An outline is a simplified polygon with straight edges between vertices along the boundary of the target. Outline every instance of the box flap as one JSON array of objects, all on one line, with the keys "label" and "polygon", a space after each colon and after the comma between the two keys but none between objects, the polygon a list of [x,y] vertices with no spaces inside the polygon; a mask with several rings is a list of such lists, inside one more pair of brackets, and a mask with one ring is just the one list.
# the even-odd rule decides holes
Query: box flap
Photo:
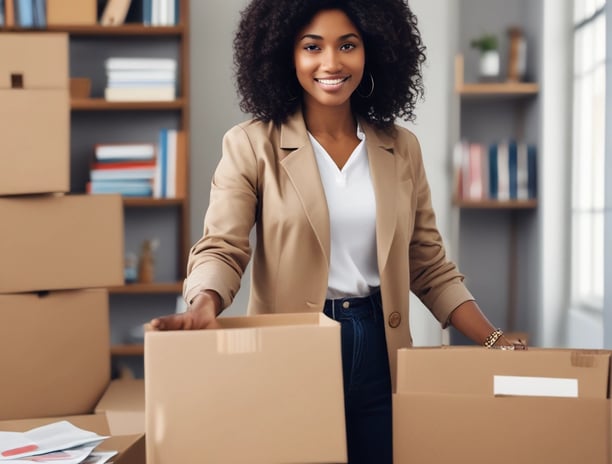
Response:
[{"label": "box flap", "polygon": [[219,317],[217,320],[221,329],[248,328],[286,326],[301,326],[305,325],[326,326],[336,326],[338,323],[321,312],[305,313],[264,314],[238,317]]},{"label": "box flap", "polygon": [[420,392],[493,396],[493,376],[498,375],[578,379],[578,395],[583,398],[607,398],[610,357],[609,353],[594,353],[590,351],[543,349],[514,351],[492,350],[479,347],[450,347],[441,349],[437,348],[421,348],[402,349],[398,350],[398,377],[397,392]]},{"label": "box flap", "polygon": [[110,379],[110,342],[108,312],[108,292],[102,289],[61,291],[38,294],[0,294],[0,353],[0,371],[2,375],[2,393],[0,397],[0,419],[17,419],[91,413],[105,390]]},{"label": "box flap", "polygon": [[1,33],[0,38],[0,89],[24,89],[28,90],[39,89],[69,89],[69,80],[68,35],[64,33]]},{"label": "box flap", "polygon": [[120,435],[141,434],[145,432],[145,394],[144,379],[118,379],[111,382],[106,391],[98,403],[95,409],[95,413],[106,413],[112,435]]}]

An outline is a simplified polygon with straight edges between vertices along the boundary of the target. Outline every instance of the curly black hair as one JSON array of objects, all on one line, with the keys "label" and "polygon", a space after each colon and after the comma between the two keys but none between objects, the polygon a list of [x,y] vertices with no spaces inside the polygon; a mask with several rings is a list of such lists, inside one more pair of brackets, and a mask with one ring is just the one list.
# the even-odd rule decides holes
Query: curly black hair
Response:
[{"label": "curly black hair", "polygon": [[[297,32],[310,22],[320,10],[340,9],[350,18],[362,35],[365,47],[365,69],[361,92],[354,92],[351,98],[352,112],[378,127],[385,128],[391,127],[396,119],[415,120],[414,108],[417,102],[424,94],[421,69],[425,59],[425,49],[417,25],[417,19],[404,0],[252,0],[243,11],[233,43],[236,86],[241,99],[240,108],[260,120],[282,123],[300,107],[302,91],[293,66],[293,51]],[[365,98],[370,89],[370,74],[375,84],[373,93]]]}]

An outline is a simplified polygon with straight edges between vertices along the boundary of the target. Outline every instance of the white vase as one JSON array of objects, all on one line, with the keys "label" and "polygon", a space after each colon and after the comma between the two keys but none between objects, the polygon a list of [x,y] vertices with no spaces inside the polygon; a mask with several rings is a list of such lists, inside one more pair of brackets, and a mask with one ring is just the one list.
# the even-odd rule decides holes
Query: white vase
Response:
[{"label": "white vase", "polygon": [[481,53],[480,58],[480,76],[485,79],[490,79],[499,77],[500,71],[500,63],[499,52],[496,50],[489,50]]}]

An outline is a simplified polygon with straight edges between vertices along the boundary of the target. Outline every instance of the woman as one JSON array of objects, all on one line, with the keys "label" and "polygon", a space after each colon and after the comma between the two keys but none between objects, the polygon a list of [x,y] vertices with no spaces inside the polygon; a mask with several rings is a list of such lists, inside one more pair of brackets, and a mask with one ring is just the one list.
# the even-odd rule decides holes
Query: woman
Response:
[{"label": "woman", "polygon": [[183,295],[190,306],[186,313],[159,318],[151,322],[159,329],[194,329],[215,327],[215,318],[232,302],[250,257],[249,233],[255,225],[257,241],[254,251],[249,313],[321,311],[341,323],[349,463],[392,463],[391,393],[395,375],[395,352],[412,344],[409,326],[409,291],[414,292],[444,326],[451,324],[478,344],[511,346],[509,341],[489,323],[462,282],[464,278],[447,258],[437,228],[418,141],[411,132],[394,124],[397,117],[413,120],[415,104],[423,92],[421,69],[425,56],[415,17],[403,0],[254,0],[244,9],[234,44],[237,83],[243,110],[254,115],[254,119],[231,128],[224,137],[223,154],[214,176],[203,236],[191,249]]}]

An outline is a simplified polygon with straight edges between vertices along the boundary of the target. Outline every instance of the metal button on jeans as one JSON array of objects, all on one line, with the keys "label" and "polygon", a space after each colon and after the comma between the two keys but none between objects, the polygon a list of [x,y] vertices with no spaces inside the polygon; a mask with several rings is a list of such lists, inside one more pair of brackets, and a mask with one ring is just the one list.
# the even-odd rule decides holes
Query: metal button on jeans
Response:
[{"label": "metal button on jeans", "polygon": [[348,309],[350,307],[350,303],[349,301],[345,301],[342,303],[342,307],[345,309]]}]

